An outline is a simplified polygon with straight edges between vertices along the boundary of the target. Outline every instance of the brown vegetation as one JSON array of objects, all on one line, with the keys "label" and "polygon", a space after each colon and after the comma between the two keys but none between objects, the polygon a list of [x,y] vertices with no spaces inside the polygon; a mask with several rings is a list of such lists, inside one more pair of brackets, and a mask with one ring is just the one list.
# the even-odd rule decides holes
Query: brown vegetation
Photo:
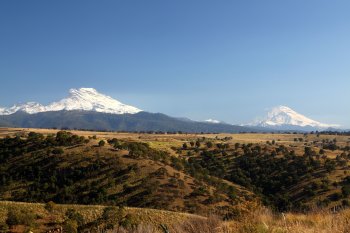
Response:
[{"label": "brown vegetation", "polygon": [[[110,229],[106,232],[133,233],[163,233],[167,232],[174,233],[339,233],[344,233],[349,232],[350,226],[350,210],[342,210],[337,212],[333,212],[328,210],[315,210],[306,214],[288,213],[273,213],[271,210],[261,207],[246,213],[236,220],[223,221],[218,217],[213,215],[208,217],[199,216],[181,213],[158,210],[134,208],[126,208],[126,212],[135,216],[137,220],[137,224],[130,228],[128,226]],[[74,210],[82,216],[83,221],[87,223],[92,222],[101,217],[106,207],[102,206],[62,205],[54,205],[54,209],[46,210],[44,204],[30,203],[0,202],[0,230],[3,229],[10,210],[14,210],[18,211],[29,210],[31,214],[37,217],[31,224],[27,218],[26,221],[12,228],[6,228],[11,232],[21,232],[30,229],[34,232],[47,232],[54,229],[60,229],[64,224],[66,210]],[[89,232],[103,232],[102,228],[92,230]]]},{"label": "brown vegetation", "polygon": [[[1,140],[0,189],[0,200],[39,202],[49,202],[45,205],[8,202],[0,202],[0,232],[5,232],[10,225],[12,232],[22,232],[29,228],[41,231],[62,227],[66,229],[95,229],[90,232],[149,232],[172,233],[199,232],[238,233],[297,232],[349,232],[350,210],[345,209],[350,205],[349,136],[341,135],[301,134],[149,134],[77,131],[72,131],[75,135],[54,130],[34,129],[4,129],[0,130],[0,138],[13,137]],[[106,222],[106,206],[126,206],[143,207],[141,208],[128,208],[119,222]],[[172,210],[180,213],[149,209],[150,208]],[[75,216],[76,221],[68,221],[66,216]],[[184,214],[179,212],[188,212],[198,214],[203,216]],[[30,130],[46,135],[29,134]],[[59,205],[48,201],[52,201],[69,205]],[[262,203],[275,211],[262,207]],[[80,223],[80,218],[84,218],[84,224]],[[80,203],[89,205],[70,205]],[[72,209],[76,211],[67,214]]]}]

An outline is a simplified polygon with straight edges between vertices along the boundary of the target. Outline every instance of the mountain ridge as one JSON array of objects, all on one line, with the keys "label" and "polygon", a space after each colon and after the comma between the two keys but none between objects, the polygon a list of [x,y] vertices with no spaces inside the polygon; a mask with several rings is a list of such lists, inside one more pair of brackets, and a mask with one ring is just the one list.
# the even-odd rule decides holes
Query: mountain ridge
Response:
[{"label": "mountain ridge", "polygon": [[261,120],[256,121],[246,125],[249,126],[254,126],[274,129],[285,130],[303,130],[301,129],[310,130],[317,130],[336,129],[340,127],[340,125],[332,124],[327,124],[319,122],[303,115],[286,106],[281,105],[271,109],[267,114],[267,116]]},{"label": "mountain ridge", "polygon": [[69,90],[69,94],[67,97],[55,102],[53,102],[45,106],[39,103],[35,102],[29,102],[22,104],[16,104],[11,107],[7,108],[0,108],[0,115],[10,115],[14,113],[19,111],[23,111],[29,114],[33,114],[42,112],[46,112],[66,110],[76,110],[93,111],[107,113],[119,114],[123,114],[127,113],[134,114],[140,112],[142,110],[132,106],[124,104],[116,100],[109,96],[102,94],[98,92],[93,88],[84,88],[74,89],[74,88]]},{"label": "mountain ridge", "polygon": [[[5,108],[0,107],[0,126],[27,127],[56,127],[83,128],[95,130],[97,129],[112,130],[139,131],[173,131],[196,132],[242,132],[281,131],[290,130],[303,131],[326,130],[338,130],[339,125],[329,124],[325,124],[311,119],[297,112],[286,106],[278,106],[272,109],[263,120],[257,121],[249,124],[238,126],[230,124],[214,119],[208,119],[204,121],[196,121],[186,118],[177,118],[155,113],[148,113],[136,107],[124,104],[110,96],[99,93],[95,88],[83,88],[75,89],[73,88],[69,90],[69,95],[61,100],[51,103],[46,106],[36,102],[29,102],[22,104],[16,104],[11,107]],[[141,118],[142,113],[135,117],[131,116],[143,112],[146,119]],[[184,127],[186,124],[188,128]]]},{"label": "mountain ridge", "polygon": [[0,115],[0,127],[12,127],[35,128],[60,128],[96,130],[113,131],[127,131],[131,132],[150,131],[172,132],[201,133],[201,132],[212,133],[223,133],[256,132],[261,132],[262,130],[246,127],[219,123],[217,124],[187,120],[171,117],[161,113],[151,113],[143,111],[133,114],[114,114],[91,111],[73,110],[61,110],[63,111],[42,112],[34,114],[30,114],[20,111],[10,115]]},{"label": "mountain ridge", "polygon": [[160,113],[150,113],[129,105],[126,105],[111,97],[98,92],[93,88],[81,88],[77,89],[70,89],[67,97],[55,102],[53,102],[45,106],[39,103],[33,102],[28,102],[24,104],[18,104],[8,108],[0,108],[0,127],[53,128],[85,129],[92,130],[121,131],[140,131],[185,132],[205,132],[209,133],[220,132],[232,133],[237,132],[245,132],[256,131],[256,129],[232,125],[217,121],[213,122],[204,122],[196,121],[186,118],[176,118]]}]

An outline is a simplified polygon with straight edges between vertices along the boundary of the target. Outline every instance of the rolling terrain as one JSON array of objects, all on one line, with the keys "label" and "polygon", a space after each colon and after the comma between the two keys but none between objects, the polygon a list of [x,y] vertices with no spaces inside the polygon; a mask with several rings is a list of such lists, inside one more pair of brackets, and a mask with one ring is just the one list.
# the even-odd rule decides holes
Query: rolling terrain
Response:
[{"label": "rolling terrain", "polygon": [[[313,211],[318,209],[340,211],[348,208],[350,195],[349,154],[350,138],[349,134],[212,134],[171,134],[123,133],[84,131],[64,131],[48,129],[0,128],[0,200],[5,201],[47,203],[51,201],[62,204],[70,205],[74,204],[134,207],[138,208],[166,210],[200,215],[205,218],[213,214],[225,222],[219,223],[228,231],[240,227],[250,215],[258,214],[255,228],[265,227],[264,223],[270,225],[270,228],[284,226],[274,213],[291,212],[289,224],[293,225],[296,221],[313,216],[319,216]],[[56,221],[56,226],[64,223],[64,213],[61,213],[60,221]],[[265,211],[265,206],[274,211],[270,213]],[[271,220],[259,220],[259,215]],[[159,228],[159,223],[152,227]],[[315,219],[315,228],[318,223]]]},{"label": "rolling terrain", "polygon": [[255,199],[254,195],[244,188],[227,181],[221,181],[214,176],[196,177],[199,173],[191,173],[186,161],[165,151],[150,147],[147,143],[126,139],[91,137],[78,136],[64,131],[60,131],[55,134],[46,136],[42,134],[31,132],[24,137],[5,138],[1,140],[0,160],[1,164],[0,168],[1,186],[0,192],[1,200],[36,202],[44,202],[53,201],[58,203],[81,204],[98,204],[154,208],[197,213],[222,212],[228,212],[239,203],[248,203]]}]

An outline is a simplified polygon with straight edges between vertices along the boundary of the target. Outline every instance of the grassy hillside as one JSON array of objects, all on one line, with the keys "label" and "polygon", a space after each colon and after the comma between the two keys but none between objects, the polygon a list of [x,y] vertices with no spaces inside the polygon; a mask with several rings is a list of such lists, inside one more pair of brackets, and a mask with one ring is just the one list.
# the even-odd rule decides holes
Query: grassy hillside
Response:
[{"label": "grassy hillside", "polygon": [[[89,143],[79,143],[73,146],[58,146],[63,149],[63,154],[55,154],[51,151],[58,145],[44,145],[45,149],[41,148],[34,152],[25,152],[23,156],[15,156],[2,164],[5,180],[7,174],[15,174],[13,184],[4,186],[0,191],[3,200],[29,201],[43,201],[54,200],[61,203],[102,204],[111,204],[158,208],[191,212],[215,211],[226,213],[230,207],[257,201],[255,194],[267,205],[279,210],[306,210],[317,207],[337,208],[348,205],[349,181],[348,167],[349,153],[349,135],[303,134],[150,134],[74,131],[73,133],[89,139]],[[44,171],[54,177],[59,176],[57,191],[52,189],[47,173],[43,179],[37,176],[31,179],[40,180],[40,183],[34,184],[25,180],[23,185],[24,171],[33,166],[42,173]],[[0,136],[26,136],[32,129],[1,129]],[[40,129],[34,131],[47,135],[55,134],[60,131]],[[78,169],[80,180],[70,180],[69,176],[77,176],[70,169]],[[96,147],[101,138],[107,142],[104,147]],[[160,193],[162,200],[153,201],[151,197]],[[118,141],[118,148],[115,144],[112,139]],[[95,171],[86,173],[85,169]],[[42,196],[35,196],[40,192]],[[92,138],[97,134],[97,139]]]},{"label": "grassy hillside", "polygon": [[[187,156],[191,166],[198,167],[205,170],[212,176],[218,177],[241,185],[252,191],[264,200],[264,204],[280,211],[292,210],[303,211],[318,207],[338,208],[349,206],[350,179],[349,168],[350,151],[348,136],[308,134],[302,135],[293,134],[289,135],[271,135],[233,135],[220,138],[198,137],[186,142],[177,150],[178,156]],[[265,137],[269,140],[262,141]],[[249,138],[248,142],[243,140]]]},{"label": "grassy hillside", "polygon": [[0,199],[12,201],[39,202],[53,201],[57,203],[82,204],[97,204],[153,208],[205,214],[211,212],[216,212],[224,215],[228,213],[237,211],[237,208],[244,210],[248,205],[255,205],[257,198],[253,193],[238,185],[208,175],[202,176],[202,171],[195,168],[191,168],[185,159],[173,156],[166,152],[152,148],[146,143],[136,142],[132,140],[104,139],[93,137],[88,138],[60,130],[57,134],[45,136],[35,132],[0,139]]},{"label": "grassy hillside", "polygon": [[[37,204],[41,209],[36,216],[28,218],[35,222],[35,227],[49,229],[53,226],[63,226],[71,213],[66,213],[71,207],[79,212],[83,209],[89,209],[92,217],[82,214],[87,222],[79,225],[80,232],[85,227],[97,226],[106,227],[107,223],[99,216],[103,215],[106,206],[124,206],[141,208],[143,210],[128,208],[125,213],[147,213],[148,209],[156,209],[192,213],[203,216],[172,228],[171,221],[178,218],[170,214],[154,224],[146,221],[149,217],[130,215],[128,221],[142,221],[136,225],[144,228],[138,231],[128,229],[132,232],[163,232],[159,222],[164,222],[174,232],[191,232],[190,228],[207,229],[199,232],[331,232],[330,228],[344,229],[348,226],[350,187],[349,161],[350,157],[350,135],[312,134],[151,134],[75,131],[70,132],[40,129],[13,129],[1,128],[0,133],[0,200],[5,201],[36,202],[45,203],[51,201],[67,205],[57,205],[62,209],[51,224],[51,218],[47,219],[43,205]],[[15,205],[26,205],[10,202],[2,202],[3,206],[7,206],[3,212],[3,222],[8,218],[9,210]],[[26,211],[16,211],[17,216],[26,216]],[[78,208],[77,204],[95,205]],[[18,232],[24,230],[25,220]],[[265,209],[263,205],[268,206],[273,212]],[[213,214],[216,218],[206,218]]]}]

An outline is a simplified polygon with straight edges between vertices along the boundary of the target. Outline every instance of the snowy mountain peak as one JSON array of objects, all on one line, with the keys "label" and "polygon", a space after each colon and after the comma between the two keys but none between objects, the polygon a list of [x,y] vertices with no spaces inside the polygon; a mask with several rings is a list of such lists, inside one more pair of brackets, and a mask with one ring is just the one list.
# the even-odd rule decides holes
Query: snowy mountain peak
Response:
[{"label": "snowy mountain peak", "polygon": [[288,130],[288,126],[292,127],[306,127],[318,129],[337,128],[339,127],[339,125],[331,124],[325,124],[311,119],[303,115],[298,113],[292,109],[286,106],[278,106],[273,108],[268,112],[267,117],[260,121],[250,124],[251,125],[263,127],[273,127],[271,128],[282,127]]},{"label": "snowy mountain peak", "polygon": [[123,114],[127,113],[134,114],[140,112],[141,110],[137,108],[132,106],[126,105],[106,95],[99,93],[95,89],[91,88],[81,88],[77,89],[69,89],[69,96],[59,101],[50,104],[46,106],[34,102],[30,102],[23,104],[15,105],[9,108],[0,108],[0,115],[9,115],[14,113],[18,111],[23,111],[32,114],[42,112],[68,110],[75,110],[92,111],[108,113],[117,114]]},{"label": "snowy mountain peak", "polygon": [[91,94],[89,95],[93,95],[100,94],[95,90],[97,89],[91,88],[83,88],[75,89],[73,88],[69,90],[70,95],[87,95]]},{"label": "snowy mountain peak", "polygon": [[209,119],[205,120],[206,123],[210,123],[217,124],[221,123],[221,121],[213,119]]},{"label": "snowy mountain peak", "polygon": [[17,104],[9,108],[0,108],[0,115],[9,115],[15,112],[19,111],[23,111],[28,113],[31,114],[38,112],[43,111],[45,107],[42,105],[38,103],[34,102],[26,102],[28,103],[23,103]]}]

